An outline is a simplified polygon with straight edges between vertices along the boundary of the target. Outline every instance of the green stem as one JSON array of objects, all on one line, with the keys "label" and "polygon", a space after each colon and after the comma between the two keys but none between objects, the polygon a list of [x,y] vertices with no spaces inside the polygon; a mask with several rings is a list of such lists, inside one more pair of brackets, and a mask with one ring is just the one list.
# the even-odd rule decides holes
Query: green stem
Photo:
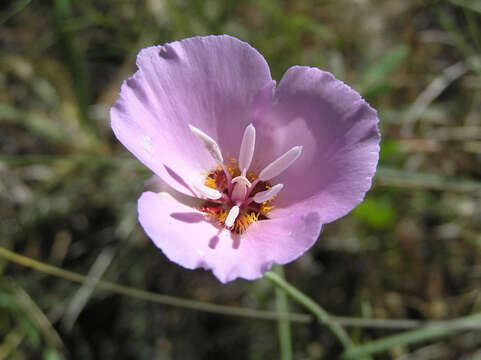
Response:
[{"label": "green stem", "polygon": [[[288,318],[285,316],[289,311],[289,307],[287,295],[285,291],[279,287],[276,287],[275,291],[276,301],[276,309],[280,317],[278,321],[278,333],[280,348],[280,360],[292,360],[292,342],[290,322]],[[280,278],[284,279],[284,271],[283,267],[279,266],[275,266],[274,270]]]},{"label": "green stem", "polygon": [[296,288],[291,285],[272,271],[270,271],[265,274],[265,278],[267,279],[284,291],[296,301],[303,306],[313,314],[321,325],[326,326],[337,338],[346,350],[354,346],[349,336],[345,331],[330,314],[310,298]]},{"label": "green stem", "polygon": [[[107,291],[139,299],[156,303],[200,311],[225,315],[267,320],[277,320],[280,318],[278,312],[250,309],[232,306],[221,305],[164,295],[100,280],[94,279],[96,283],[95,288],[101,290]],[[82,284],[87,283],[92,283],[92,279],[84,275],[59,268],[30,258],[16,253],[0,246],[0,256],[8,260],[23,266],[31,268],[37,271],[51,275],[70,281]],[[293,314],[285,314],[290,321],[301,323],[308,323],[312,320],[310,316],[303,314]]]},{"label": "green stem", "polygon": [[451,335],[466,329],[466,327],[478,325],[481,320],[481,313],[472,315],[445,322],[443,326],[428,326],[418,329],[409,331],[396,335],[383,338],[379,340],[369,342],[363,345],[352,347],[345,351],[342,358],[346,360],[351,359],[356,359],[365,356],[370,355],[388,350],[393,347],[401,345],[409,345],[427,341]]}]

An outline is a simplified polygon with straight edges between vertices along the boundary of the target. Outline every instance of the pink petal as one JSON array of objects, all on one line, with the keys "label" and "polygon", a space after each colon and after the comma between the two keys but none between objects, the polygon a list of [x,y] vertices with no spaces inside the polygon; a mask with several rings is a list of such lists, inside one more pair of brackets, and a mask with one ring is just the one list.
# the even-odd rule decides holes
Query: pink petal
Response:
[{"label": "pink petal", "polygon": [[377,113],[362,99],[358,93],[328,73],[315,68],[296,66],[289,69],[281,80],[275,95],[275,104],[254,122],[258,134],[256,155],[259,162],[250,168],[261,168],[287,150],[298,145],[304,146],[302,154],[289,169],[271,181],[273,183],[283,183],[284,187],[276,200],[276,209],[271,216],[284,216],[293,212],[307,212],[316,211],[319,215],[322,223],[328,223],[342,217],[359,204],[370,187],[378,161],[380,136],[377,128],[378,120]]},{"label": "pink petal", "polygon": [[222,282],[229,282],[239,277],[250,280],[262,277],[264,273],[270,269],[273,263],[285,264],[299,257],[314,244],[321,229],[319,215],[314,212],[307,212],[282,218],[256,222],[242,236],[234,235],[229,231],[218,227],[206,220],[204,214],[177,201],[166,193],[160,193],[144,192],[138,201],[139,220],[146,233],[171,261],[189,269],[202,268],[213,271],[214,275]]},{"label": "pink petal", "polygon": [[155,46],[143,49],[137,57],[138,71],[122,85],[120,96],[110,111],[113,131],[117,137],[136,157],[173,187],[182,192],[191,194],[190,184],[203,173],[216,167],[215,162],[203,145],[189,129],[188,124],[192,124],[213,138],[219,145],[225,158],[237,157],[240,146],[242,132],[252,120],[248,110],[251,106],[255,96],[271,79],[268,66],[263,57],[256,50],[246,43],[227,35],[190,38],[161,46]]}]

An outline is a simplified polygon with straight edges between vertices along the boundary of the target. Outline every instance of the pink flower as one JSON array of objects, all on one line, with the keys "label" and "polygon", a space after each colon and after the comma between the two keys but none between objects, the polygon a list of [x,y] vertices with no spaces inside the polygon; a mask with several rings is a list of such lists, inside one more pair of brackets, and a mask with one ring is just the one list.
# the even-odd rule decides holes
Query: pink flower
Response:
[{"label": "pink flower", "polygon": [[372,181],[379,155],[378,115],[355,91],[328,73],[315,68],[296,66],[289,69],[276,87],[264,57],[248,44],[230,36],[223,35],[192,38],[141,50],[137,58],[138,71],[122,85],[119,98],[111,109],[111,126],[118,140],[165,183],[161,192],[144,192],[138,202],[139,220],[146,233],[170,260],[189,269],[202,268],[211,270],[220,281],[227,282],[239,277],[251,280],[259,278],[275,263],[286,264],[298,258],[316,242],[322,226],[345,215],[361,202]]}]

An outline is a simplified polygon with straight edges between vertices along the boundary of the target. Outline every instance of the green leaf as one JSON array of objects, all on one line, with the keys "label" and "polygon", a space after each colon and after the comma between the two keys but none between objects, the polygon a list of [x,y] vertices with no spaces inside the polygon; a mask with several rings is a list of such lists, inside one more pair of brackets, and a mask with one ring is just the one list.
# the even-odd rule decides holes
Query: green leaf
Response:
[{"label": "green leaf", "polygon": [[446,322],[446,324],[442,326],[433,325],[414,330],[404,332],[396,335],[390,336],[366,343],[362,345],[355,346],[348,349],[343,353],[342,359],[358,359],[367,356],[385,351],[397,346],[415,344],[437,339],[458,333],[462,331],[466,331],[466,326],[474,326],[478,325],[481,318],[481,314],[478,313]]}]

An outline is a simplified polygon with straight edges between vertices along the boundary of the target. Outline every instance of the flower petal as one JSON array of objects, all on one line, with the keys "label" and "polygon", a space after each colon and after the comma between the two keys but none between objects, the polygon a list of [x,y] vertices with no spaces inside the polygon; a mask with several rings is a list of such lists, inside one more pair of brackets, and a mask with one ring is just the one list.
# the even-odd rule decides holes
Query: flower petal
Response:
[{"label": "flower petal", "polygon": [[199,175],[215,168],[216,164],[201,141],[191,133],[188,124],[191,124],[212,137],[219,145],[225,158],[237,157],[241,141],[240,135],[251,121],[248,110],[251,106],[255,96],[271,79],[268,66],[263,57],[256,50],[246,43],[227,35],[219,36],[196,37],[159,46],[142,49],[137,58],[138,71],[122,85],[120,96],[111,110],[112,127],[117,138],[141,161],[165,181],[178,190],[188,194],[192,193],[190,186]]},{"label": "flower petal", "polygon": [[300,256],[314,244],[321,229],[319,215],[313,212],[271,220],[259,221],[251,225],[247,231],[241,236],[232,233],[226,229],[220,228],[207,221],[204,214],[177,201],[167,193],[160,193],[144,192],[138,201],[139,220],[146,233],[170,260],[189,269],[202,268],[213,271],[214,275],[222,282],[229,282],[239,277],[250,280],[260,278],[275,263],[284,264],[294,260]]},{"label": "flower petal", "polygon": [[252,168],[261,168],[287,150],[298,145],[303,146],[303,153],[289,169],[272,180],[273,183],[284,183],[284,188],[276,200],[276,210],[272,213],[273,217],[299,212],[315,211],[320,215],[322,223],[328,223],[342,217],[359,204],[370,187],[378,163],[380,134],[377,127],[378,121],[377,113],[362,99],[358,93],[329,73],[315,68],[296,66],[289,69],[280,82],[275,95],[275,104],[254,122],[258,135],[256,148],[262,151],[261,163],[253,164]]}]

